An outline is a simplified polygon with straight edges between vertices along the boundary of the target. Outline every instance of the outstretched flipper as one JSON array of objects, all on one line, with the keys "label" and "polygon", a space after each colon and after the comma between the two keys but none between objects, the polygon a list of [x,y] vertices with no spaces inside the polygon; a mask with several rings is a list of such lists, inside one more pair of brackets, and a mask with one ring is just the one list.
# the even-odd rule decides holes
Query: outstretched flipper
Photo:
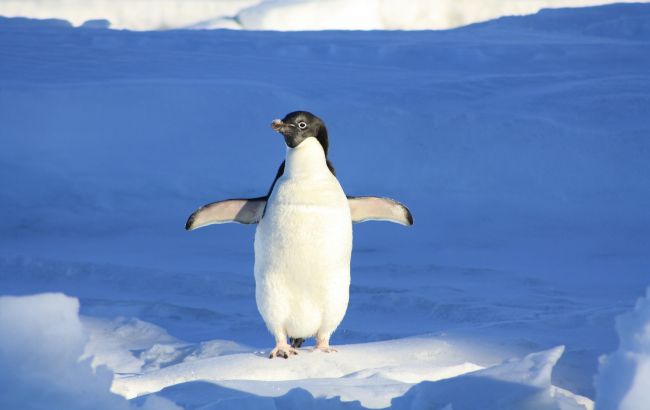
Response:
[{"label": "outstretched flipper", "polygon": [[373,220],[381,221],[385,221],[397,223],[407,226],[413,225],[413,218],[411,213],[408,208],[399,202],[389,198],[365,196],[366,197],[348,197],[348,201],[350,208],[352,218],[352,222],[357,223]]},{"label": "outstretched flipper", "polygon": [[189,217],[185,227],[186,230],[191,230],[213,224],[231,223],[252,224],[258,223],[262,216],[266,205],[267,197],[259,197],[261,198],[241,199],[233,199],[216,202],[208,204],[200,208]]}]

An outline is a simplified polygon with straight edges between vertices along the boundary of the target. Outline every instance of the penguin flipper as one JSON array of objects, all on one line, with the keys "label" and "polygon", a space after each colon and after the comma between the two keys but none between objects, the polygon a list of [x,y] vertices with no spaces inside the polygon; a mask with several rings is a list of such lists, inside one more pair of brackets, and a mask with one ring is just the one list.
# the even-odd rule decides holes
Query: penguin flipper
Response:
[{"label": "penguin flipper", "polygon": [[185,228],[187,230],[192,230],[212,224],[232,223],[249,224],[257,224],[262,217],[267,201],[267,197],[259,197],[261,198],[239,199],[232,199],[211,203],[203,206],[193,213],[188,219]]},{"label": "penguin flipper", "polygon": [[413,218],[411,213],[408,208],[399,202],[389,198],[368,196],[360,197],[352,197],[348,196],[348,201],[350,208],[353,223],[359,223],[372,220],[393,222],[407,226],[413,225]]}]

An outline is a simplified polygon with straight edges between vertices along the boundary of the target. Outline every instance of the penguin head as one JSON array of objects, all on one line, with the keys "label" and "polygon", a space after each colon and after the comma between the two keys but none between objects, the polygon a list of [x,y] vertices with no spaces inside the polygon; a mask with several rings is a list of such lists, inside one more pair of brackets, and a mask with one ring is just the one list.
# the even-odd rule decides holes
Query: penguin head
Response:
[{"label": "penguin head", "polygon": [[291,148],[295,148],[308,138],[312,137],[318,140],[327,156],[329,144],[327,130],[323,121],[319,118],[311,113],[304,111],[296,111],[288,114],[281,120],[277,119],[272,122],[271,127],[276,131],[283,135],[287,146]]}]

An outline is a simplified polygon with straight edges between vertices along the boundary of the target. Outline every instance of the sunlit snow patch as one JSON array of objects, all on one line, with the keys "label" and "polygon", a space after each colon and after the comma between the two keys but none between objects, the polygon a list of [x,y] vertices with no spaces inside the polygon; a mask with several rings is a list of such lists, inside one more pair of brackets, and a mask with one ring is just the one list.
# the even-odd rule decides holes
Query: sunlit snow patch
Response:
[{"label": "sunlit snow patch", "polygon": [[[358,401],[360,406],[367,408],[420,408],[420,403],[439,403],[442,408],[451,402],[454,409],[489,408],[507,408],[532,403],[538,409],[591,409],[589,400],[552,386],[550,380],[551,371],[565,348],[559,347],[487,368],[465,361],[463,351],[447,342],[431,338],[411,338],[391,341],[339,346],[339,353],[327,354],[302,349],[299,355],[288,360],[269,360],[264,352],[236,354],[180,364],[138,376],[118,378],[113,385],[113,391],[130,398],[160,391],[176,384],[175,396],[182,395],[182,384],[201,381],[267,398],[293,397],[292,389],[303,389],[316,399],[339,399],[343,402]],[[507,407],[485,407],[483,400]],[[241,397],[249,402],[250,397]]]},{"label": "sunlit snow patch", "polygon": [[[0,15],[10,17],[25,17],[43,19],[53,18],[64,19],[76,26],[102,19],[109,21],[112,28],[138,30],[158,30],[184,28],[218,28],[256,30],[405,30],[448,29],[505,16],[533,14],[544,8],[584,7],[615,3],[607,0],[411,0],[406,2],[399,0],[155,0],[1,0],[0,5]],[[619,3],[644,2],[643,0],[618,0]]]}]

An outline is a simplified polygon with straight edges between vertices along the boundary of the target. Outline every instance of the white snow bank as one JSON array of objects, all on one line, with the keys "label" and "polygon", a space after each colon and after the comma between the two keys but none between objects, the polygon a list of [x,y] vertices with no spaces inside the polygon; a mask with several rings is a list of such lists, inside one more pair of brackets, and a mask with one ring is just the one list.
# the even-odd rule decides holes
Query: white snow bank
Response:
[{"label": "white snow bank", "polygon": [[208,381],[230,388],[264,396],[280,396],[295,388],[304,388],[316,397],[341,397],[342,401],[360,400],[363,406],[377,408],[388,406],[392,398],[403,394],[414,383],[424,380],[437,380],[480,369],[478,365],[463,361],[465,356],[455,347],[443,341],[415,338],[383,342],[337,346],[338,354],[328,354],[302,349],[299,355],[288,360],[269,360],[267,352],[233,354],[201,360],[190,361],[139,376],[116,379],[113,385],[113,391],[131,398],[158,391],[170,386],[199,380]]},{"label": "white snow bank", "polygon": [[646,296],[638,301],[634,310],[617,318],[617,330],[619,335],[620,343],[618,350],[610,355],[601,358],[599,373],[596,378],[596,403],[598,409],[636,410],[648,408],[650,401],[650,288],[648,288]]},{"label": "white snow bank", "polygon": [[121,317],[111,320],[87,317],[83,317],[82,321],[89,340],[85,348],[84,358],[88,357],[92,358],[92,367],[105,366],[115,373],[128,374],[139,373],[158,369],[185,361],[193,361],[228,354],[252,351],[252,348],[227,340],[214,340],[206,341],[196,344],[188,343],[177,339],[168,334],[164,329],[151,323],[134,318],[128,318]]},{"label": "white snow bank", "polygon": [[[237,19],[244,29],[267,30],[408,30],[448,29],[505,16],[533,14],[544,8],[581,7],[608,4],[612,1],[584,0],[440,0],[433,1],[427,0],[405,2],[401,0],[269,0],[240,12]],[[629,0],[624,0],[620,2],[633,2]]]},{"label": "white snow bank", "polygon": [[[84,357],[92,357],[92,364],[94,368],[101,365],[105,366],[115,372],[128,373],[136,373],[144,369],[159,368],[162,364],[177,359],[175,354],[170,355],[170,349],[176,352],[175,346],[182,346],[181,342],[172,337],[163,329],[155,325],[136,319],[117,318],[111,321],[88,317],[83,319],[83,325],[89,337],[88,343],[86,344]],[[132,352],[141,352],[135,356]]]},{"label": "white snow bank", "polygon": [[[168,0],[0,0],[0,15],[9,17],[52,18],[65,19],[78,26],[89,20],[107,19],[113,28],[140,30],[154,30],[176,28],[240,28],[252,30],[395,30],[448,29],[504,16],[532,14],[544,8],[581,7],[614,3],[606,0],[415,0],[406,2],[397,0]],[[621,0],[617,2],[644,2],[629,0]]]},{"label": "white snow bank", "polygon": [[[454,409],[496,408],[524,408],[519,406],[528,403],[538,409],[590,409],[592,403],[587,399],[551,386],[551,371],[564,349],[560,347],[514,360],[483,370],[481,366],[465,361],[470,352],[441,340],[426,338],[411,338],[384,342],[340,346],[337,354],[326,354],[302,349],[299,355],[288,360],[269,360],[264,352],[230,355],[180,364],[138,376],[116,379],[112,390],[130,398],[176,386],[173,397],[183,400],[183,394],[190,396],[196,392],[188,382],[209,382],[232,391],[246,392],[254,396],[241,396],[230,403],[230,408],[236,408],[240,399],[249,404],[253,397],[259,397],[258,404],[269,405],[268,398],[284,398],[273,402],[272,408],[283,408],[296,400],[303,401],[338,398],[343,402],[358,401],[364,408],[431,408],[432,403],[439,403],[441,408],[450,403]],[[306,391],[309,395],[293,392],[296,388]],[[446,380],[438,383],[420,383],[424,381],[433,382]],[[183,383],[189,391],[183,392]]]},{"label": "white snow bank", "polygon": [[40,19],[57,18],[67,20],[77,27],[89,20],[98,20],[105,19],[110,21],[112,28],[139,30],[154,30],[186,27],[207,20],[227,16],[232,16],[242,9],[258,3],[262,0],[0,0],[0,15],[8,17],[27,17]]},{"label": "white snow bank", "polygon": [[591,409],[593,405],[590,400],[555,387],[551,385],[551,371],[564,351],[563,345],[549,350],[530,354],[520,359],[512,359],[502,364],[447,380],[432,383],[428,382],[417,385],[404,396],[393,401],[392,409],[445,409],[464,410],[481,409],[485,410],[522,409],[548,410],[555,409]]},{"label": "white snow bank", "polygon": [[[127,401],[109,391],[113,375],[104,368],[98,368],[93,371],[88,361],[80,360],[87,339],[78,315],[79,304],[77,299],[58,294],[43,294],[34,296],[16,297],[0,297],[0,409],[35,409],[52,408],[72,410],[77,409],[100,409],[114,410],[136,408]],[[174,404],[163,398],[151,396],[140,409],[179,409]]]}]

